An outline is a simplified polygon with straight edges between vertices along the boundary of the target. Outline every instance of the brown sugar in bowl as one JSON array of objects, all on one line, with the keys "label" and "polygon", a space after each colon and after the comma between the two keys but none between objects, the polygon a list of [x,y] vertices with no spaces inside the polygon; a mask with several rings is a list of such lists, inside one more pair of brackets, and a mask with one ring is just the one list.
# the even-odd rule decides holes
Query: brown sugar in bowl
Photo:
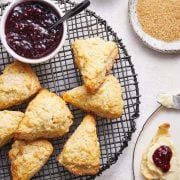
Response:
[{"label": "brown sugar in bowl", "polygon": [[138,19],[144,31],[150,35],[158,39],[169,42],[171,41],[180,40],[180,1],[178,0],[138,0],[136,8]]},{"label": "brown sugar in bowl", "polygon": [[130,24],[132,25],[133,29],[140,39],[149,47],[155,50],[166,53],[179,53],[180,51],[180,1],[178,0],[129,0],[129,14]]}]

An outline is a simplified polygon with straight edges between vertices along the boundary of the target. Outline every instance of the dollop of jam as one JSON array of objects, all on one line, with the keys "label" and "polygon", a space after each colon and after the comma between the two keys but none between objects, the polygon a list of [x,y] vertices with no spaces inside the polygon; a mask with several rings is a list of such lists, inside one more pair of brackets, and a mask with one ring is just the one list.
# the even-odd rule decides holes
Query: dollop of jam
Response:
[{"label": "dollop of jam", "polygon": [[168,146],[162,145],[164,146],[161,146],[157,149],[155,151],[153,155],[153,160],[156,166],[160,168],[162,171],[163,172],[165,173],[169,171],[170,167],[170,161],[172,157],[172,151]]},{"label": "dollop of jam", "polygon": [[49,27],[57,21],[60,17],[56,10],[50,6],[45,3],[34,1],[27,1],[17,5],[17,6],[13,8],[8,17],[6,22],[5,29],[6,37],[8,45],[18,54],[24,57],[29,58],[35,59],[43,57],[47,55],[53,51],[59,44],[62,38],[63,32],[63,24],[59,25],[48,33],[47,28]]}]

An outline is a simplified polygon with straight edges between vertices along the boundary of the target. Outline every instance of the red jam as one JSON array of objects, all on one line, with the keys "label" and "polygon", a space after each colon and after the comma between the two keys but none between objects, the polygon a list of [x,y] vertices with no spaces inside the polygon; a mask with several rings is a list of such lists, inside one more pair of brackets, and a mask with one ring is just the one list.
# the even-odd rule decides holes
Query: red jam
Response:
[{"label": "red jam", "polygon": [[47,28],[56,22],[60,17],[56,10],[50,6],[45,3],[35,1],[29,2],[31,1],[27,1],[17,5],[10,13],[7,19],[5,30],[7,42],[10,47],[18,54],[24,57],[29,58],[35,59],[43,57],[51,53],[59,44],[62,38],[63,32],[63,24],[59,25],[50,32],[47,31]]},{"label": "red jam", "polygon": [[170,161],[172,157],[172,151],[168,146],[162,145],[164,146],[161,146],[157,149],[156,150],[153,155],[153,160],[156,166],[160,168],[162,171],[163,172],[165,173],[169,171],[170,167]]}]

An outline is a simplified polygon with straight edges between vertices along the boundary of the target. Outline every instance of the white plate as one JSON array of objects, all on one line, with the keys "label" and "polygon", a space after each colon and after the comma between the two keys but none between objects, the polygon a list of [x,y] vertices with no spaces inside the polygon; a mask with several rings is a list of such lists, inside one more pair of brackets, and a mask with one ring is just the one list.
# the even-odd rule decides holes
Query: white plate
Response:
[{"label": "white plate", "polygon": [[138,0],[129,0],[129,14],[130,24],[131,24],[133,29],[138,36],[142,41],[145,44],[149,47],[157,51],[165,53],[180,53],[180,40],[171,42],[167,42],[159,40],[156,39],[149,35],[143,31],[137,17],[136,9],[136,5]]},{"label": "white plate", "polygon": [[180,111],[167,109],[165,108],[161,108],[160,110],[151,117],[149,123],[147,123],[139,138],[138,142],[135,149],[134,158],[134,170],[135,180],[143,180],[143,178],[140,172],[140,165],[143,152],[145,151],[149,144],[152,138],[157,131],[159,125],[165,122],[169,123],[170,125],[170,133],[176,149],[176,151],[180,153],[180,139],[179,141],[180,135]]}]

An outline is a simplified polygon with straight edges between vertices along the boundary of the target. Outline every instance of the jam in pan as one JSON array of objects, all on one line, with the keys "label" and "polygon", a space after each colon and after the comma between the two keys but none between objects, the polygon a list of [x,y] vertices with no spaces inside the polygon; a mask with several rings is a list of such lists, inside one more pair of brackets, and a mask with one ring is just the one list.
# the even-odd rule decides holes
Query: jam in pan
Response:
[{"label": "jam in pan", "polygon": [[19,55],[26,58],[30,58],[35,59],[43,57],[51,53],[55,49],[56,49],[60,42],[62,38],[63,34],[63,25],[61,24],[56,27],[49,32],[46,29],[56,22],[60,17],[56,10],[52,7],[44,3],[36,1],[27,1],[17,5],[17,6],[13,8],[8,17],[6,22],[5,29],[6,39],[9,46]]},{"label": "jam in pan", "polygon": [[156,166],[160,168],[162,171],[163,172],[165,173],[169,171],[170,167],[170,161],[172,157],[172,151],[169,147],[164,145],[165,146],[161,146],[157,149],[155,151],[153,155],[153,160]]}]

